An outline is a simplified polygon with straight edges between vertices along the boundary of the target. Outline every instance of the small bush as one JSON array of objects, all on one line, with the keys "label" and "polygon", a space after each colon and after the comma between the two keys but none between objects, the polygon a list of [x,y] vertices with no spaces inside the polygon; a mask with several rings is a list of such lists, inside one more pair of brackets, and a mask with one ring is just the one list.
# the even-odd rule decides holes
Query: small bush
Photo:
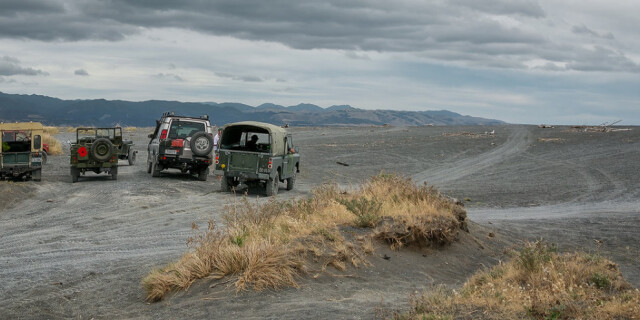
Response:
[{"label": "small bush", "polygon": [[339,199],[339,202],[345,206],[349,211],[356,215],[355,225],[359,227],[374,227],[380,220],[381,216],[380,211],[382,204],[381,202],[376,200],[375,198],[370,200],[365,197],[362,197],[348,200],[344,199]]}]

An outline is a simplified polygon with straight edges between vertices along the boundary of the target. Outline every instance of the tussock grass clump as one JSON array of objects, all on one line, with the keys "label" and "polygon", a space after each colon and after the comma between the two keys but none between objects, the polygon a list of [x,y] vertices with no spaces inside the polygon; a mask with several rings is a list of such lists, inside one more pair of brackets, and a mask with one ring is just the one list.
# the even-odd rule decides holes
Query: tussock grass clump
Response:
[{"label": "tussock grass clump", "polygon": [[441,319],[466,318],[491,319],[631,319],[640,317],[640,292],[632,287],[623,277],[616,264],[599,256],[581,252],[560,254],[551,246],[539,241],[534,243],[527,243],[523,249],[513,252],[510,261],[477,273],[471,277],[459,292],[440,288],[412,300],[411,312],[395,316],[399,319]]},{"label": "tussock grass clump", "polygon": [[52,135],[58,134],[60,132],[60,128],[55,126],[44,126],[43,130],[45,134],[46,133]]},{"label": "tussock grass clump", "polygon": [[[228,276],[237,290],[279,288],[287,286],[298,287],[297,279],[308,272],[319,274],[331,267],[343,272],[350,266],[355,268],[371,265],[366,256],[374,251],[373,239],[385,239],[394,249],[414,243],[423,245],[451,243],[458,233],[449,226],[461,228],[466,218],[465,211],[426,185],[418,187],[409,180],[392,175],[380,175],[372,178],[357,190],[349,192],[339,190],[335,184],[324,184],[312,190],[310,197],[293,201],[279,201],[272,199],[262,205],[251,202],[245,197],[223,208],[221,229],[211,220],[207,229],[201,232],[195,224],[196,235],[189,239],[189,251],[178,261],[150,273],[143,281],[148,300],[156,302],[172,291],[188,289],[195,280],[202,278],[221,279]],[[391,235],[385,223],[390,221],[397,230],[411,230],[412,237],[394,234],[392,242],[380,234]],[[443,227],[442,221],[449,221],[445,232],[439,232]]]},{"label": "tussock grass clump", "polygon": [[43,142],[49,145],[49,155],[63,155],[62,146],[59,140],[54,137],[50,134],[46,133],[44,133],[42,139],[43,137]]}]

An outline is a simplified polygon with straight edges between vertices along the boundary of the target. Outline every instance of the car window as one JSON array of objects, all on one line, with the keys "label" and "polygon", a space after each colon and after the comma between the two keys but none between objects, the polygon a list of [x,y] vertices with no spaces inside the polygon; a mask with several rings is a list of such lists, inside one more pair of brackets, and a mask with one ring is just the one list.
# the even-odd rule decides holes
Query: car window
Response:
[{"label": "car window", "polygon": [[185,139],[192,136],[196,133],[201,131],[205,131],[205,127],[204,123],[193,122],[189,121],[174,120],[171,124],[169,132],[169,139]]}]

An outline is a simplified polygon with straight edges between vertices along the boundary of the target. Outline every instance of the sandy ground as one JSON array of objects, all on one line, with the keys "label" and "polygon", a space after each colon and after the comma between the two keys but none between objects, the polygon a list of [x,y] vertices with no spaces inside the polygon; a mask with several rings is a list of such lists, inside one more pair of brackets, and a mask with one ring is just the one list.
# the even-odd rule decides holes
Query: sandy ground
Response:
[{"label": "sandy ground", "polygon": [[[140,152],[134,167],[121,160],[118,181],[112,181],[105,175],[90,174],[75,185],[70,182],[68,155],[52,157],[44,169],[42,182],[0,183],[0,318],[12,319],[53,318],[109,319],[118,318],[261,318],[325,318],[366,319],[374,317],[378,309],[407,308],[410,294],[441,284],[458,287],[474,272],[504,259],[503,250],[527,240],[543,238],[556,243],[563,250],[582,249],[599,253],[619,263],[623,273],[634,286],[640,286],[640,128],[632,127],[630,131],[599,133],[575,131],[567,127],[544,129],[531,126],[470,127],[411,127],[293,128],[294,138],[302,153],[301,173],[294,191],[279,190],[278,199],[287,199],[306,196],[313,187],[324,181],[334,181],[345,187],[353,186],[382,170],[410,176],[417,182],[433,184],[445,193],[465,200],[472,224],[470,234],[461,234],[459,242],[441,250],[392,252],[380,245],[370,259],[373,267],[348,270],[343,273],[311,275],[301,279],[302,288],[277,291],[236,293],[209,280],[199,281],[186,292],[180,292],[159,303],[146,304],[140,281],[151,269],[178,259],[187,249],[186,244],[193,222],[204,226],[209,219],[219,219],[223,207],[237,200],[237,196],[219,192],[219,183],[213,176],[206,183],[173,170],[156,179],[146,173],[146,130],[126,134]],[[250,189],[249,198],[265,202],[262,192]],[[57,136],[62,141],[72,139],[72,134],[62,133]]]}]

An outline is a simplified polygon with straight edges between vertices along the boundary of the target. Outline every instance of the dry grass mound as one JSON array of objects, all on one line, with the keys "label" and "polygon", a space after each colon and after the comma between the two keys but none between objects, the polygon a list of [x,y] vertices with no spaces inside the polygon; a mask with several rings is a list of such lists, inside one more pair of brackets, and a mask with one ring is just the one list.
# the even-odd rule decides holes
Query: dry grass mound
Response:
[{"label": "dry grass mound", "polygon": [[[382,174],[370,179],[357,190],[349,192],[341,191],[333,184],[324,184],[314,189],[310,197],[293,201],[284,202],[273,199],[263,205],[252,203],[245,198],[224,208],[220,229],[212,220],[206,230],[200,231],[195,224],[196,234],[189,241],[189,251],[178,261],[150,273],[143,281],[148,301],[159,301],[172,291],[185,290],[197,279],[205,278],[216,279],[228,278],[225,282],[232,282],[237,290],[255,289],[260,290],[290,286],[297,287],[299,278],[308,273],[329,273],[328,267],[344,272],[349,266],[356,268],[370,265],[366,255],[373,253],[374,239],[384,239],[395,249],[412,244],[423,245],[443,245],[455,240],[457,232],[466,227],[466,211],[427,185],[417,186],[409,179],[391,175]],[[411,236],[404,236],[391,230],[411,230]],[[439,231],[446,225],[446,232]],[[386,225],[392,221],[392,228]]]},{"label": "dry grass mound", "polygon": [[640,319],[640,292],[625,281],[616,264],[597,255],[582,253],[559,254],[553,247],[541,242],[527,244],[519,251],[514,251],[509,262],[500,264],[488,270],[482,271],[470,278],[460,291],[440,289],[412,300],[412,308],[408,314],[396,315],[396,319],[554,319]]}]

